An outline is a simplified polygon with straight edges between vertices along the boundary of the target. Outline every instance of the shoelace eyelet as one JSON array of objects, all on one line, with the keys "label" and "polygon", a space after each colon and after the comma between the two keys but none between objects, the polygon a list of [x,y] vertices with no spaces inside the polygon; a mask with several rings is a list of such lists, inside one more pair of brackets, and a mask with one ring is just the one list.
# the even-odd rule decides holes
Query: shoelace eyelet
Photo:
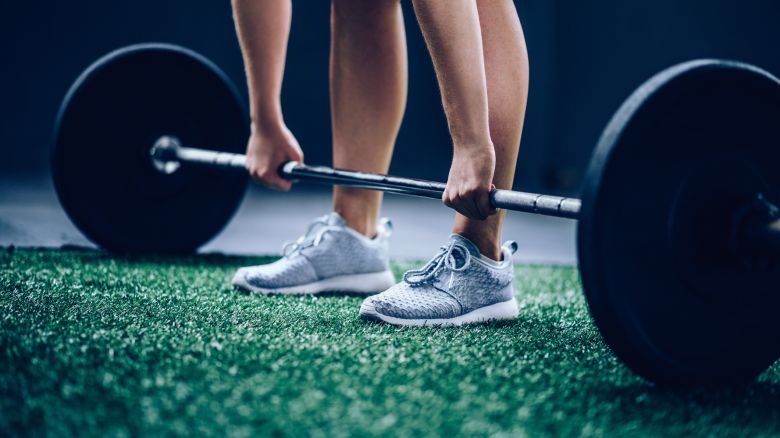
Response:
[{"label": "shoelace eyelet", "polygon": [[[460,272],[466,270],[470,265],[471,255],[467,247],[460,243],[453,241],[446,246],[442,246],[438,254],[419,270],[410,270],[405,273],[403,277],[403,281],[410,285],[415,286],[426,284],[435,280],[445,268],[453,272]],[[461,266],[457,266],[456,252],[460,254],[464,260]]]}]

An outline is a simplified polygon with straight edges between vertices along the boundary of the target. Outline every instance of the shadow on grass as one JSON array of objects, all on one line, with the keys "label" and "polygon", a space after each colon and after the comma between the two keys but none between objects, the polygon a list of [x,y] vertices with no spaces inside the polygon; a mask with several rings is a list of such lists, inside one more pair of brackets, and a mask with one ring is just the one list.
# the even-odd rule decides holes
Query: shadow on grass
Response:
[{"label": "shadow on grass", "polygon": [[598,415],[601,410],[610,410],[609,414],[622,416],[624,421],[634,421],[642,429],[663,424],[694,425],[698,422],[704,429],[686,431],[705,435],[717,430],[718,425],[725,428],[718,433],[745,433],[757,426],[763,426],[780,434],[780,361],[776,362],[756,378],[741,383],[689,386],[659,385],[643,379],[628,368],[609,350],[592,322],[577,330],[560,329],[554,323],[522,318],[503,326],[493,325],[497,328],[518,328],[535,333],[536,341],[532,349],[537,354],[552,354],[567,345],[589,345],[594,346],[574,362],[569,352],[548,361],[537,357],[544,364],[551,379],[550,386],[560,388],[575,387],[577,392],[585,393],[588,400],[587,405],[593,408],[592,415]]},{"label": "shadow on grass", "polygon": [[[642,430],[660,424],[671,426],[687,424],[688,431],[703,435],[711,434],[716,431],[724,436],[750,434],[750,431],[763,430],[767,432],[778,433],[780,422],[778,411],[780,404],[780,383],[760,378],[751,382],[719,386],[681,387],[659,386],[644,382],[639,382],[625,386],[608,381],[601,385],[593,385],[588,392],[598,405],[616,404],[620,407],[619,414],[626,418],[632,418]],[[695,429],[697,423],[701,429]]]},{"label": "shadow on grass", "polygon": [[0,255],[7,257],[18,251],[35,252],[45,258],[61,258],[64,251],[74,262],[87,263],[96,263],[108,261],[113,261],[125,263],[129,265],[152,264],[160,264],[182,266],[205,266],[210,265],[215,267],[230,266],[243,266],[263,264],[277,260],[280,256],[272,255],[244,256],[230,255],[216,252],[208,253],[182,254],[136,254],[132,253],[122,254],[111,253],[95,248],[72,245],[65,245],[60,248],[47,248],[31,247],[17,248],[13,246],[5,247],[0,247]]}]

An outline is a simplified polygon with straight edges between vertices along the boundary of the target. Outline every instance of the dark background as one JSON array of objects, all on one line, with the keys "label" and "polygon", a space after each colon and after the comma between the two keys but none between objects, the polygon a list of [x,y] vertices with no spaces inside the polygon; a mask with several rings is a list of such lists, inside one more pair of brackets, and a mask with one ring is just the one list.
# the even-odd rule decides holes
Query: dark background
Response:
[{"label": "dark background", "polygon": [[[780,3],[775,0],[721,1],[530,0],[517,2],[527,39],[531,62],[531,92],[516,185],[529,190],[576,192],[593,146],[613,112],[635,87],[661,69],[692,58],[715,57],[736,59],[754,63],[776,74],[780,73]],[[232,21],[229,1],[157,0],[111,1],[84,0],[64,2],[12,2],[4,6],[0,37],[3,61],[0,74],[0,173],[46,175],[51,128],[60,100],[79,73],[96,58],[122,45],[157,40],[187,46],[209,57],[234,80],[245,95],[243,69]],[[283,94],[285,118],[303,146],[309,163],[329,163],[330,140],[327,83],[329,1],[294,1],[294,15]],[[404,0],[410,59],[410,77],[408,105],[391,171],[398,174],[445,180],[451,151],[433,71],[409,2]]]}]

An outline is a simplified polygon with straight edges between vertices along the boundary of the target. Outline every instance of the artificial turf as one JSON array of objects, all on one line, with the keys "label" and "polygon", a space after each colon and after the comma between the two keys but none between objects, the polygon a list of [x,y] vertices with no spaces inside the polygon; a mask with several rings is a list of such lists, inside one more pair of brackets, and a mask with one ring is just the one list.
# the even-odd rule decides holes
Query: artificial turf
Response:
[{"label": "artificial turf", "polygon": [[[0,435],[81,435],[198,434],[246,436],[253,435],[377,435],[646,436],[695,435],[780,435],[780,366],[775,365],[752,383],[739,386],[685,390],[655,387],[635,376],[612,355],[591,323],[582,296],[575,267],[517,266],[516,275],[517,296],[521,304],[522,315],[514,322],[459,328],[397,328],[362,322],[357,316],[360,297],[262,296],[239,293],[228,284],[233,271],[241,265],[267,262],[272,259],[215,256],[126,258],[96,252],[0,248]],[[394,264],[397,275],[410,264]]]}]

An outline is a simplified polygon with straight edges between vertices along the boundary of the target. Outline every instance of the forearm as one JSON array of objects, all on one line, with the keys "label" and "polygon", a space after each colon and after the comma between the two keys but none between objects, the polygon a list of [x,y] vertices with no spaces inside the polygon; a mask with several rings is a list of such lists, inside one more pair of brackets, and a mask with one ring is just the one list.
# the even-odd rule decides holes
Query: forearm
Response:
[{"label": "forearm", "polygon": [[475,0],[414,0],[414,7],[424,36],[433,60],[442,95],[444,107],[456,151],[459,149],[491,147],[489,124],[488,102],[482,44],[479,19]]},{"label": "forearm", "polygon": [[283,121],[280,99],[292,10],[290,0],[268,1],[244,0],[232,0],[235,22],[245,66],[249,92],[251,120],[254,127],[269,127],[282,125]]}]

